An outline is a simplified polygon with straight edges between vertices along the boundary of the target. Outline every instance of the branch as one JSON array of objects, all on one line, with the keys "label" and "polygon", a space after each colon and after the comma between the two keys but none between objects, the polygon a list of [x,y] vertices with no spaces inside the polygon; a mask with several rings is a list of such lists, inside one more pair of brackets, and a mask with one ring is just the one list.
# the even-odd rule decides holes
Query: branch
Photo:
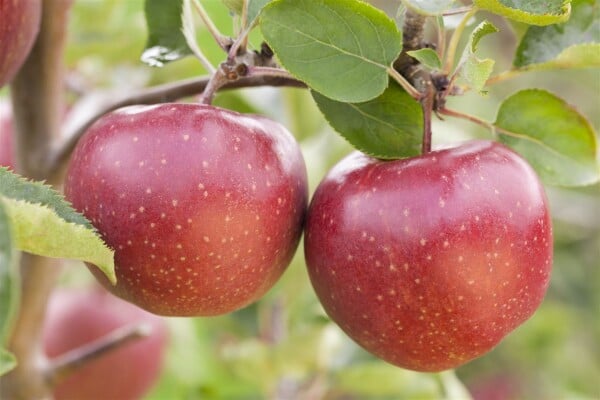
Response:
[{"label": "branch", "polygon": [[[209,81],[209,77],[197,78],[179,81],[145,89],[131,95],[122,96],[115,100],[114,96],[109,96],[110,100],[96,108],[93,114],[84,121],[66,132],[63,140],[51,154],[49,160],[49,174],[55,180],[61,179],[71,154],[78,140],[97,119],[109,112],[125,106],[163,103],[175,101],[184,97],[202,93]],[[305,88],[305,84],[295,79],[277,76],[251,76],[227,83],[220,89],[231,89],[262,86],[287,86]]]},{"label": "branch", "polygon": [[434,88],[430,81],[428,82],[427,89],[424,95],[420,101],[423,112],[423,121],[424,125],[423,130],[422,154],[426,154],[431,151],[432,143],[432,117],[436,93]]},{"label": "branch", "polygon": [[140,324],[138,325],[130,325],[117,329],[98,339],[61,355],[51,361],[46,372],[46,379],[50,387],[53,387],[61,381],[79,369],[103,356],[108,354],[130,343],[149,336],[152,332],[152,327],[148,324]]},{"label": "branch", "polygon": [[[29,177],[37,179],[47,179],[44,162],[54,138],[59,136],[63,104],[63,84],[64,80],[63,51],[66,39],[66,28],[71,0],[42,0],[42,19],[39,33],[31,53],[11,85],[11,92],[16,133],[17,157],[17,166],[20,172]],[[59,273],[59,269],[55,260],[23,253],[21,260],[21,296],[18,313],[8,341],[8,348],[17,357],[18,366],[8,374],[0,378],[0,398],[13,399],[30,399],[47,398],[50,394],[41,370],[44,357],[40,343],[46,305]]]}]

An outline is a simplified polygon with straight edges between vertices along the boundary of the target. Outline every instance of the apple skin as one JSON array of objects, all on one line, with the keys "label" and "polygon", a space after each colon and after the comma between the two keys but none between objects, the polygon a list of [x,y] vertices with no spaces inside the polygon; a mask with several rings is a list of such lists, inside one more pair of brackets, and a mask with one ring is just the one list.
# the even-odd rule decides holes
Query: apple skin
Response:
[{"label": "apple skin", "polygon": [[14,134],[11,109],[9,105],[5,102],[0,102],[0,166],[9,167],[10,169],[14,169],[15,162],[14,145]]},{"label": "apple skin", "polygon": [[310,205],[305,230],[305,254],[311,282],[326,312],[351,338],[371,353],[394,365],[418,371],[439,371],[456,367],[489,351],[506,335],[531,316],[542,301],[549,283],[553,253],[551,221],[543,188],[531,167],[519,156],[501,144],[479,140],[456,148],[432,152],[420,157],[386,162],[355,153],[349,156],[335,166],[318,187]]},{"label": "apple skin", "polygon": [[156,314],[175,316],[203,316],[223,314],[244,307],[261,297],[279,278],[295,253],[301,233],[307,205],[307,181],[305,164],[297,142],[283,126],[264,117],[245,115],[205,105],[172,103],[155,106],[133,106],[106,115],[94,124],[78,144],[68,170],[65,189],[66,197],[91,220],[109,246],[115,249],[117,284],[113,287],[96,267],[91,267],[92,272],[111,292]]},{"label": "apple skin", "polygon": [[149,336],[127,344],[104,355],[84,366],[58,383],[53,392],[55,400],[77,399],[96,400],[130,400],[142,398],[159,378],[168,341],[167,327],[162,319],[116,297],[98,287],[93,290],[60,289],[55,291],[50,299],[43,331],[43,345],[48,358],[52,358],[91,342],[119,328],[132,324],[148,324],[152,329]]},{"label": "apple skin", "polygon": [[0,0],[0,87],[10,82],[14,77],[24,62],[32,47],[39,30],[41,15],[41,0]]}]

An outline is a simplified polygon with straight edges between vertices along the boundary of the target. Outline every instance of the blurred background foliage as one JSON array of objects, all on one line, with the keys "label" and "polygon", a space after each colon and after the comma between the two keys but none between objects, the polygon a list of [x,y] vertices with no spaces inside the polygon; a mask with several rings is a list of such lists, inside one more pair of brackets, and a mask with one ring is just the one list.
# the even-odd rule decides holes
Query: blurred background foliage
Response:
[{"label": "blurred background foliage", "polygon": [[[579,189],[547,188],[554,219],[555,239],[555,258],[553,276],[547,297],[537,313],[489,354],[458,369],[456,373],[426,374],[402,370],[375,359],[356,346],[326,317],[313,292],[305,270],[301,244],[293,262],[279,283],[260,302],[230,315],[212,318],[170,318],[171,342],[161,380],[147,398],[152,400],[297,398],[302,399],[460,399],[468,397],[456,376],[468,387],[475,399],[598,399],[600,391],[600,185]],[[139,88],[205,74],[202,66],[192,57],[158,68],[145,67],[139,60],[147,37],[142,0],[77,0],[73,6],[68,46],[65,57],[69,72],[68,86],[71,100],[133,92]],[[305,156],[312,192],[329,167],[353,149],[327,126],[307,91],[299,89],[254,88],[220,93],[214,104],[244,112],[261,113],[285,124],[300,142]],[[449,100],[450,106],[492,120],[502,99],[521,88],[540,87],[558,94],[587,116],[597,132],[600,122],[600,70],[575,70],[527,74],[492,87],[485,98],[473,93]],[[490,19],[503,31],[482,41],[482,55],[496,59],[497,72],[510,67],[518,39],[526,27],[489,15],[479,15]],[[434,147],[474,138],[490,138],[490,133],[476,126],[456,120],[434,120]],[[204,0],[203,4],[224,34],[232,34],[232,18],[220,0]],[[68,264],[61,285],[87,285],[92,277],[81,264]],[[215,65],[226,57],[203,29],[198,29],[199,44]],[[393,9],[396,0],[375,1],[379,7]],[[260,32],[251,35],[250,43],[255,49],[260,47]]]}]

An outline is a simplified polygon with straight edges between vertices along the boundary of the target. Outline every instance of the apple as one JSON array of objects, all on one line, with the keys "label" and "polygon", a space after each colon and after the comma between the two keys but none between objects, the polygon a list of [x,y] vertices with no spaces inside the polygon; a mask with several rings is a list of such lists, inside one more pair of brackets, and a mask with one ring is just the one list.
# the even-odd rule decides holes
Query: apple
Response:
[{"label": "apple", "polygon": [[10,82],[14,77],[24,62],[32,47],[39,30],[41,14],[41,0],[0,0],[0,87]]},{"label": "apple", "polygon": [[261,297],[281,276],[296,251],[307,206],[307,181],[305,165],[297,142],[283,126],[264,117],[241,114],[207,105],[173,103],[153,106],[133,106],[105,115],[91,127],[76,147],[67,173],[65,193],[74,206],[88,217],[109,246],[115,250],[117,284],[113,287],[95,266],[90,267],[101,283],[113,293],[156,314],[175,316],[203,316],[223,314],[244,307]]},{"label": "apple", "polygon": [[489,351],[506,335],[530,317],[541,303],[549,283],[552,260],[552,228],[544,190],[532,168],[519,156],[503,145],[487,141],[478,141],[408,159],[384,161],[357,154],[350,155],[334,167],[319,185],[310,205],[305,230],[305,253],[310,280],[326,312],[353,340],[370,352],[394,365],[418,371],[439,371],[456,367]]},{"label": "apple", "polygon": [[477,382],[468,386],[468,388],[473,400],[512,400],[527,398],[524,394],[522,389],[523,385],[518,376],[513,376],[509,374],[505,374],[503,375],[483,377],[479,377]]},{"label": "apple", "polygon": [[60,289],[54,292],[49,302],[48,311],[43,330],[43,341],[45,352],[50,359],[89,343],[119,328],[133,324],[146,324],[152,328],[150,335],[135,342],[125,343],[119,348],[113,350],[86,364],[58,383],[53,392],[55,399],[118,400],[131,400],[141,398],[159,378],[167,343],[167,327],[162,319],[116,297],[98,287],[92,290]]},{"label": "apple", "polygon": [[9,105],[5,102],[0,102],[0,166],[8,167],[14,169],[15,162],[14,145],[14,134],[11,109]]}]

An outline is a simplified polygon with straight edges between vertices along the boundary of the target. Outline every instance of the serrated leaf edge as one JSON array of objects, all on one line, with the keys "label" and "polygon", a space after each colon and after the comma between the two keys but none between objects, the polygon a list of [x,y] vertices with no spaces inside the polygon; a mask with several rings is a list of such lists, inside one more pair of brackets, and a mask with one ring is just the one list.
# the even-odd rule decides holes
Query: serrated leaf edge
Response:
[{"label": "serrated leaf edge", "polygon": [[[314,98],[313,99],[317,105],[318,110],[327,122],[330,127],[336,132],[349,144],[355,149],[369,156],[383,160],[391,160],[412,158],[414,156],[400,157],[394,157],[386,155],[380,154],[366,150],[365,148],[354,143],[349,140],[346,135],[335,128],[328,117],[321,109],[321,108]],[[326,98],[328,97],[318,92],[311,90]],[[353,107],[355,103],[344,102]],[[390,124],[386,122],[387,125],[391,125]]]},{"label": "serrated leaf edge", "polygon": [[[365,58],[361,58],[338,47],[333,45],[330,46],[338,50],[342,53],[364,61],[381,68],[382,70],[387,71],[388,66],[373,61]],[[288,73],[296,79],[304,83],[312,89],[314,84],[298,76],[287,67],[285,62],[278,57],[279,63],[285,68]],[[260,19],[266,10],[276,6],[279,3],[283,2],[285,0],[273,0],[266,4],[262,9],[260,15],[256,18],[257,24],[260,24]],[[389,19],[389,17],[381,10],[362,0],[354,0],[355,2],[363,4],[370,7],[381,15]],[[368,101],[372,100],[383,93],[389,84],[389,78],[388,83],[379,94],[362,100],[361,101]],[[322,94],[322,95],[335,101],[344,102],[348,102],[341,98],[332,97]],[[402,38],[402,32],[398,30],[397,24],[393,23],[393,25],[401,40]],[[272,48],[273,48],[271,41],[268,38],[264,37],[265,42]],[[323,43],[309,36],[303,35],[314,40]],[[277,53],[275,53],[276,57]]]},{"label": "serrated leaf edge", "polygon": [[[103,240],[95,229],[91,229],[83,225],[68,221],[64,219],[57,214],[54,209],[43,204],[28,201],[20,199],[14,199],[0,194],[0,201],[4,202],[8,211],[10,219],[13,219],[13,231],[15,230],[14,215],[11,214],[12,202],[17,204],[22,203],[39,207],[45,209],[62,221],[68,226],[73,226],[75,230],[86,230],[96,237],[104,250],[111,253],[113,257],[108,265],[97,265],[105,274],[111,283],[116,284],[116,279],[114,261],[114,250],[109,247]],[[22,244],[15,238],[15,245],[18,249],[42,256],[51,256],[38,252],[34,249],[28,248],[23,248]],[[74,259],[86,262],[95,262],[95,260],[91,260],[87,257],[66,257],[64,258]]]},{"label": "serrated leaf edge", "polygon": [[[528,92],[535,92],[544,93],[553,97],[561,102],[569,110],[576,114],[578,118],[588,129],[592,133],[590,135],[596,149],[597,149],[598,143],[597,135],[590,121],[574,106],[562,98],[551,92],[543,89],[532,88],[518,91],[506,97],[501,103],[498,109],[493,125],[494,130],[498,133],[517,138],[530,141],[539,145],[548,151],[562,158],[579,164],[577,160],[564,155],[552,147],[549,146],[539,140],[528,135],[507,130],[497,125],[498,115],[503,104],[508,100],[521,93]],[[596,162],[597,176],[595,180],[586,183],[583,185],[590,185],[594,184],[600,180],[600,164],[596,157]],[[568,187],[569,185],[560,185]],[[581,186],[579,185],[570,185],[572,186]]]},{"label": "serrated leaf edge", "polygon": [[45,181],[35,181],[24,177],[10,170],[6,167],[0,167],[1,172],[7,172],[16,178],[15,182],[21,185],[32,185],[41,189],[48,191],[51,196],[59,202],[63,202],[72,214],[81,218],[82,222],[76,221],[70,221],[62,217],[51,204],[47,204],[42,202],[37,202],[27,199],[9,195],[4,191],[2,186],[0,186],[0,195],[15,200],[23,200],[30,203],[43,205],[48,207],[54,211],[60,218],[67,222],[73,223],[84,227],[97,233],[97,229],[92,224],[83,214],[74,209],[71,203],[66,199],[64,195],[59,192],[49,185],[45,184]]},{"label": "serrated leaf edge", "polygon": [[541,26],[554,24],[564,22],[568,20],[570,16],[571,10],[570,2],[562,6],[560,14],[533,14],[522,10],[509,7],[501,3],[497,0],[474,0],[474,4],[479,8],[489,11],[496,14],[504,16],[510,19],[528,24]]}]

